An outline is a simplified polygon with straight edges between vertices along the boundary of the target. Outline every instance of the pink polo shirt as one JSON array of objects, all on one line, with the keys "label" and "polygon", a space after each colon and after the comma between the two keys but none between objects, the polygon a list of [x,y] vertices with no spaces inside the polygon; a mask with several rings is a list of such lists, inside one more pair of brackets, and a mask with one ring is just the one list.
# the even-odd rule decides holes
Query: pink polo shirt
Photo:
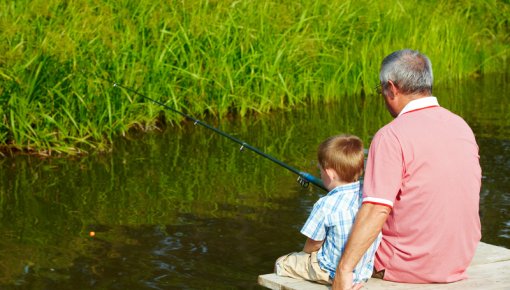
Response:
[{"label": "pink polo shirt", "polygon": [[477,245],[481,237],[481,229],[479,217],[479,197],[481,182],[481,169],[479,163],[478,147],[472,131],[462,118],[439,106],[435,97],[427,97],[410,102],[398,117],[377,132],[371,144],[368,156],[363,188],[363,203],[374,203],[390,206],[392,210],[382,230],[383,238],[376,255],[375,267],[377,271],[385,269],[384,280],[415,283],[451,282],[467,278],[466,270],[472,259]]}]

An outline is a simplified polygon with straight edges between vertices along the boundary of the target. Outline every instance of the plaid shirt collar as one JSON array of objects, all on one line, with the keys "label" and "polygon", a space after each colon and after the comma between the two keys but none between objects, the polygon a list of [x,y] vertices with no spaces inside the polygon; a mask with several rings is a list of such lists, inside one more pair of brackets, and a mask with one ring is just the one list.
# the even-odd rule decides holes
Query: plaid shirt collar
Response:
[{"label": "plaid shirt collar", "polygon": [[360,193],[360,181],[355,181],[357,182],[354,182],[338,186],[333,189],[329,192],[328,192],[327,196],[332,196],[336,194],[344,194],[342,195],[351,196],[348,194],[353,194]]},{"label": "plaid shirt collar", "polygon": [[334,188],[329,192],[328,192],[327,196],[331,196],[329,197],[335,196],[335,198],[340,199],[342,203],[348,204],[352,204],[359,200],[360,197],[361,199],[360,181],[356,181],[351,183],[340,185]]}]

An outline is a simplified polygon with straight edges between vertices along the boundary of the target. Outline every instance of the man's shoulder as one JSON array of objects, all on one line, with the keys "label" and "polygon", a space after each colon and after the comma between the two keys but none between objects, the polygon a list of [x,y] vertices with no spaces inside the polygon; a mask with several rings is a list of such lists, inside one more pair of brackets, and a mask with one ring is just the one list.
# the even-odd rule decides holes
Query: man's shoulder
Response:
[{"label": "man's shoulder", "polygon": [[463,126],[469,127],[469,125],[463,117],[453,112],[452,112],[445,108],[441,107],[441,108],[440,112],[451,119],[456,121]]},{"label": "man's shoulder", "polygon": [[393,140],[397,139],[398,133],[398,123],[396,123],[396,118],[389,123],[380,128],[375,134],[373,138],[373,143],[375,140],[375,142],[384,140],[388,139]]},{"label": "man's shoulder", "polygon": [[464,132],[472,131],[468,123],[459,115],[443,107],[437,107],[430,110],[425,110],[415,113],[405,114],[395,119],[388,124],[390,129],[397,134],[401,132],[414,133],[419,132],[418,128],[426,128],[432,130],[439,128],[442,130],[447,130],[456,131],[460,130]]}]

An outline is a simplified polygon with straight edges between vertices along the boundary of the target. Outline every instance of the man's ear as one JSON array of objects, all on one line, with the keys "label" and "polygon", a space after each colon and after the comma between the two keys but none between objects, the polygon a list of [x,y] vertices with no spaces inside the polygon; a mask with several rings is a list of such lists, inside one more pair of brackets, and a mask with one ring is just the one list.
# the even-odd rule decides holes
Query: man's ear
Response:
[{"label": "man's ear", "polygon": [[389,80],[388,83],[388,87],[391,93],[391,95],[389,96],[392,100],[399,92],[397,85],[393,82],[393,81]]},{"label": "man's ear", "polygon": [[330,180],[339,180],[338,174],[337,173],[334,169],[330,168],[326,168],[325,171],[328,176]]}]

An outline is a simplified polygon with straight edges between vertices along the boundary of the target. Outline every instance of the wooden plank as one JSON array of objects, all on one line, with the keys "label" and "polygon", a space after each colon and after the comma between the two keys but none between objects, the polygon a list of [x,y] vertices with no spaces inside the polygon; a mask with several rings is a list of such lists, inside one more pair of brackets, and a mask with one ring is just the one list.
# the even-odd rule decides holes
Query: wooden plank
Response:
[{"label": "wooden plank", "polygon": [[471,266],[481,264],[492,263],[494,262],[510,260],[510,249],[485,243],[480,242],[475,253],[475,255],[472,262],[471,261]]},{"label": "wooden plank", "polygon": [[[484,289],[510,289],[510,249],[508,249],[484,243],[480,243],[470,266],[467,271],[469,278],[465,280],[453,283],[445,284],[421,284],[399,283],[385,281],[378,279],[370,279],[365,285],[363,289],[373,290],[386,289],[393,289],[397,290],[406,289],[451,289],[455,290]],[[304,289],[319,290],[325,290],[330,289],[330,287],[307,281],[295,279],[287,277],[281,277],[274,274],[259,275],[258,282],[260,285],[273,290],[300,290]]]},{"label": "wooden plank", "polygon": [[294,279],[294,278],[278,276],[274,274],[267,274],[258,276],[258,282],[260,285],[270,289],[277,290],[290,290],[299,289],[316,290],[320,290],[329,289],[328,286],[303,280]]},{"label": "wooden plank", "polygon": [[478,289],[510,289],[510,261],[501,261],[492,263],[475,265],[468,268],[468,279],[453,283],[443,284],[415,284],[397,283],[375,279],[370,279],[368,283],[365,285],[364,289],[374,290],[381,289],[421,289],[453,289],[457,290]]}]

